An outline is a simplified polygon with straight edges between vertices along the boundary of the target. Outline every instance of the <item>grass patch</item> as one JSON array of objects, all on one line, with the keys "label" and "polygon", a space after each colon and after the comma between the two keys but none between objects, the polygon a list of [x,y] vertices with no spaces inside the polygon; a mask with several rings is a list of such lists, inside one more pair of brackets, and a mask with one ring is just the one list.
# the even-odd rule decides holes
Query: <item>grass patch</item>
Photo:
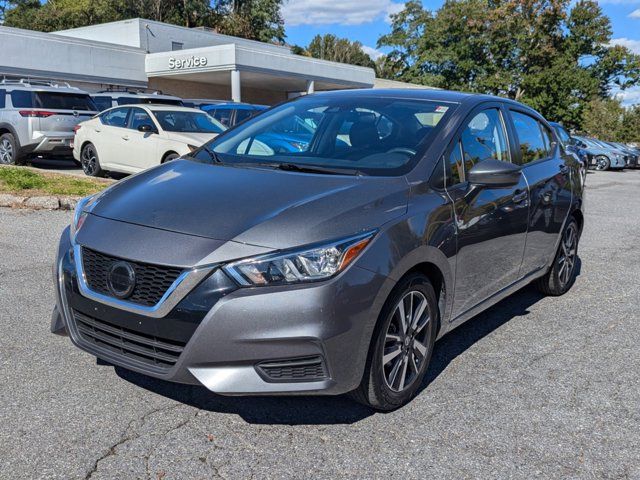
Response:
[{"label": "grass patch", "polygon": [[4,166],[0,168],[0,193],[11,193],[26,196],[48,195],[77,197],[89,195],[103,190],[109,183],[99,180],[78,178],[73,176],[47,173],[42,173],[22,167],[10,167]]}]

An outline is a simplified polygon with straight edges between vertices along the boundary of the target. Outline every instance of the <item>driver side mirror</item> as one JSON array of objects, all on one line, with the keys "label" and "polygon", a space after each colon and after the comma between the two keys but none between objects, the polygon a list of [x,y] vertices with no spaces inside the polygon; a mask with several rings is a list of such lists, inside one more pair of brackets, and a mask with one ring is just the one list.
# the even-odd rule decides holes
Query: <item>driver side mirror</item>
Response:
[{"label": "driver side mirror", "polygon": [[138,131],[145,133],[157,133],[156,129],[151,125],[149,124],[143,124],[138,126]]},{"label": "driver side mirror", "polygon": [[488,159],[480,162],[475,165],[469,170],[467,179],[472,185],[502,187],[513,186],[517,185],[520,181],[522,173],[520,166],[510,163],[492,159]]}]

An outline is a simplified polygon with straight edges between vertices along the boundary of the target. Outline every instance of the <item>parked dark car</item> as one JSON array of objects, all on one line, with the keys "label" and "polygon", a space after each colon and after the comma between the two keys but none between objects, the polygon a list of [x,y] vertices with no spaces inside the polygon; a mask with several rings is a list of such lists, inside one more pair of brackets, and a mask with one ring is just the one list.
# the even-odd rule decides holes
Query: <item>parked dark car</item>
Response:
[{"label": "parked dark car", "polygon": [[640,166],[640,152],[622,143],[618,142],[606,142],[610,145],[623,153],[626,157],[626,168],[635,168]]},{"label": "parked dark car", "polygon": [[555,122],[549,122],[562,146],[566,152],[573,154],[579,159],[582,164],[582,173],[583,177],[586,177],[589,161],[586,154],[581,149],[576,146],[576,142],[575,140],[562,124]]},{"label": "parked dark car", "polygon": [[[410,400],[422,384],[436,339],[533,281],[545,295],[562,295],[572,287],[578,270],[578,244],[583,225],[583,184],[576,158],[563,152],[549,124],[534,110],[515,102],[495,97],[434,90],[363,90],[310,94],[274,108],[227,131],[188,156],[132,176],[79,203],[71,225],[61,235],[55,269],[57,303],[50,330],[70,336],[74,344],[109,363],[165,380],[200,385],[222,395],[308,394],[339,394],[350,392],[355,399],[382,411],[397,408]],[[283,122],[314,117],[312,137],[301,150],[285,151],[275,148],[266,133],[282,130]]]},{"label": "parked dark car", "polygon": [[589,167],[593,167],[597,170],[622,169],[626,167],[626,162],[624,154],[613,148],[599,143],[597,140],[579,136],[573,136],[574,144],[580,150],[580,155],[586,157]]},{"label": "parked dark car", "polygon": [[206,105],[199,107],[227,127],[230,128],[255,115],[268,108],[268,106],[240,103],[220,103],[222,104]]}]

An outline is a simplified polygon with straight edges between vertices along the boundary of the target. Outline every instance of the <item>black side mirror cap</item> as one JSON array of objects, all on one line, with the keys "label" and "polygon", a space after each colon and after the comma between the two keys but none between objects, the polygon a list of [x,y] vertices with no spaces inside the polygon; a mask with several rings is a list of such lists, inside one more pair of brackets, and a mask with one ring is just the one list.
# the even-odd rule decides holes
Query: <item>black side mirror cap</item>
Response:
[{"label": "black side mirror cap", "polygon": [[479,162],[469,170],[467,179],[472,185],[502,187],[513,186],[517,185],[520,181],[522,173],[520,166],[510,163],[492,159]]},{"label": "black side mirror cap", "polygon": [[147,124],[143,124],[138,126],[138,131],[146,133],[157,133],[156,129],[151,125]]}]

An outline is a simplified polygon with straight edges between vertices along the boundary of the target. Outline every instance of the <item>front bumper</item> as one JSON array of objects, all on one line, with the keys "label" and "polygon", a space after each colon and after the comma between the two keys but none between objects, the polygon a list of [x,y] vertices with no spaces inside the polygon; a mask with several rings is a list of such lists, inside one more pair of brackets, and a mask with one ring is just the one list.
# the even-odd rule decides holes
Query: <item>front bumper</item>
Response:
[{"label": "front bumper", "polygon": [[[52,320],[51,330],[55,333],[67,333],[76,346],[110,363],[165,380],[190,384],[201,384],[215,393],[228,395],[301,394],[341,394],[352,390],[360,384],[374,326],[383,303],[393,284],[388,278],[354,265],[336,278],[320,283],[291,287],[228,288],[222,293],[204,297],[201,283],[163,318],[147,317],[120,310],[83,296],[79,289],[71,246],[65,231],[60,242],[55,272],[57,304]],[[171,342],[180,340],[181,350],[173,365],[159,369],[89,340],[80,330],[87,316],[133,335],[154,333],[154,338],[171,336]],[[299,373],[308,371],[285,366],[308,359],[323,362],[311,379]],[[297,378],[285,375],[275,379],[265,375],[266,365],[286,365],[277,372],[298,372]]]}]

